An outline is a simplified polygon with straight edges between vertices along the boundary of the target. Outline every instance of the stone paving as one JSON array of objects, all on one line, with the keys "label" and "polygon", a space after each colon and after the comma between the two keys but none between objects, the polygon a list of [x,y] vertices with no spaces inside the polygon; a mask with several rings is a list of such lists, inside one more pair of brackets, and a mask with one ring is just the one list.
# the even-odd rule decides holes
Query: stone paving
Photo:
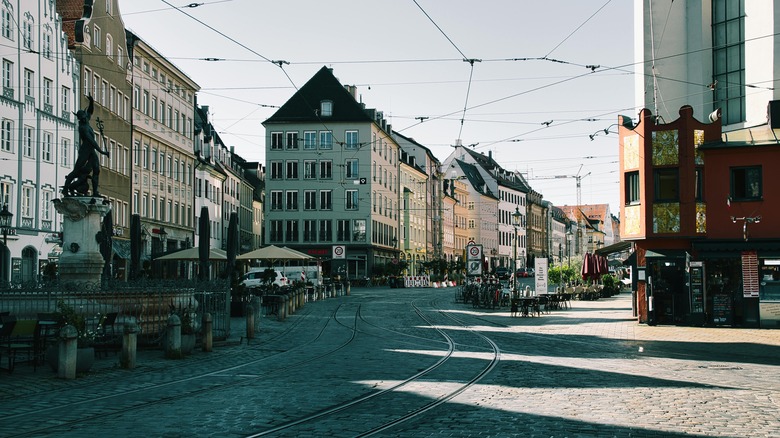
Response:
[{"label": "stone paving", "polygon": [[[384,436],[497,436],[721,436],[725,437],[780,436],[780,330],[639,325],[631,316],[630,294],[595,301],[573,302],[571,308],[532,318],[510,318],[508,309],[477,309],[453,302],[455,289],[410,289],[352,288],[352,295],[309,303],[285,321],[264,316],[256,339],[247,342],[242,318],[232,319],[232,336],[209,353],[198,352],[180,361],[165,360],[160,350],[139,351],[137,370],[120,370],[117,356],[98,359],[92,371],[72,381],[57,379],[50,369],[19,365],[14,373],[0,372],[0,436],[42,436],[34,431],[38,421],[66,423],[83,415],[103,418],[46,433],[52,436],[246,436],[276,424],[356,396],[367,387],[382,388],[431,364],[441,347],[408,308],[408,302],[422,298],[468,324],[467,328],[492,338],[501,349],[499,366],[482,381],[429,414],[380,434]],[[283,363],[295,363],[302,355],[282,358],[276,353],[308,341],[338,309],[361,311],[360,333],[343,356],[328,356],[310,365],[303,365],[282,376],[262,374]],[[272,436],[354,436],[374,417],[370,412],[315,424]],[[456,380],[429,377],[395,390],[400,408],[411,408],[459,386]],[[486,348],[462,334],[457,354],[462,368],[479,365],[488,355]],[[307,352],[345,342],[352,320],[329,325],[321,340]],[[190,389],[203,387],[203,394],[177,399],[160,390],[185,379]],[[96,400],[65,415],[51,416],[46,407],[81,399]],[[119,392],[130,409],[124,410],[101,405],[100,398]],[[36,407],[15,404],[15,400],[35,400]],[[393,327],[393,334],[383,334],[379,326]],[[226,384],[220,391],[207,391],[214,384]]]}]

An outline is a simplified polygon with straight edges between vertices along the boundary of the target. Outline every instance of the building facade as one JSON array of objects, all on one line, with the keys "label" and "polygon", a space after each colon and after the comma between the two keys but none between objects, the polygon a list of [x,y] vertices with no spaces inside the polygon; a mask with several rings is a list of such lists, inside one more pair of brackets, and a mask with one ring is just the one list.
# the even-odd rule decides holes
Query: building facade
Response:
[{"label": "building facade", "polygon": [[266,242],[270,244],[288,246],[318,258],[324,263],[324,273],[336,276],[355,278],[363,278],[381,270],[398,257],[400,184],[399,179],[399,146],[391,137],[392,128],[384,118],[382,112],[366,108],[356,98],[355,87],[344,87],[329,68],[323,67],[265,122],[266,138]]},{"label": "building facade", "polygon": [[2,57],[2,91],[0,101],[0,207],[6,207],[13,216],[11,226],[0,244],[0,281],[17,283],[35,281],[50,274],[48,266],[55,263],[61,250],[57,235],[61,230],[61,220],[52,205],[64,176],[72,170],[76,154],[75,118],[71,111],[76,111],[79,70],[75,59],[68,49],[68,39],[63,27],[63,19],[50,2],[7,1],[0,4],[0,43],[6,48]]}]

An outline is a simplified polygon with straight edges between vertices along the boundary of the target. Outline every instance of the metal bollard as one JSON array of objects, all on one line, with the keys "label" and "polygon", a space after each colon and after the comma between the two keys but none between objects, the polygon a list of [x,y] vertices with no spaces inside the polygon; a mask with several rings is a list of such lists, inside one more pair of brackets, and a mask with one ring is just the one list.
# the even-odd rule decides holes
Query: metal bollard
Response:
[{"label": "metal bollard", "polygon": [[202,348],[204,352],[211,352],[213,348],[213,319],[210,313],[207,312],[203,314],[202,322],[202,326],[203,340]]},{"label": "metal bollard", "polygon": [[165,357],[169,359],[179,359],[183,356],[181,349],[181,319],[175,314],[168,317],[165,345]]},{"label": "metal bollard", "polygon": [[120,366],[125,369],[133,369],[135,368],[137,352],[137,339],[138,327],[136,323],[132,321],[124,323],[123,334],[123,339],[120,360]]},{"label": "metal bollard", "polygon": [[255,310],[253,305],[247,305],[245,313],[246,315],[246,339],[254,339],[255,335]]},{"label": "metal bollard", "polygon": [[65,325],[60,331],[60,339],[58,347],[58,378],[67,379],[75,379],[76,371],[78,332],[76,328],[71,325]]}]

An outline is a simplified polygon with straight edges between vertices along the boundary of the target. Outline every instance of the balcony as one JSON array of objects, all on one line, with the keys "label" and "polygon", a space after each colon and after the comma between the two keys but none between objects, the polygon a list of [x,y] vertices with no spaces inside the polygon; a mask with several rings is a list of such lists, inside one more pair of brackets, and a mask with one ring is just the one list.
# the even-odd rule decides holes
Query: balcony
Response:
[{"label": "balcony", "polygon": [[15,96],[15,90],[12,88],[8,87],[4,87],[3,90],[3,96],[6,98],[13,100]]}]

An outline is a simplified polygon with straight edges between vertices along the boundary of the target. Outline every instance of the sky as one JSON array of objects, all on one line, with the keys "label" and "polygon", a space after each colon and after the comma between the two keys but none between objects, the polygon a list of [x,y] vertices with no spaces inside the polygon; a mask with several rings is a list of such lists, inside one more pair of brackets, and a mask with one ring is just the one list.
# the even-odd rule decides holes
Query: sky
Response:
[{"label": "sky", "polygon": [[555,205],[577,204],[576,176],[580,175],[582,204],[609,203],[612,214],[619,215],[619,190],[617,118],[620,113],[636,119],[639,109],[634,101],[633,0],[395,0],[391,1],[369,0],[204,0],[194,3],[169,0],[119,0],[119,7],[126,27],[167,58],[199,85],[198,104],[210,106],[212,122],[224,141],[246,160],[265,162],[265,131],[262,124],[323,66],[331,67],[342,84],[357,86],[358,99],[368,107],[380,110],[395,130],[429,148],[441,162],[445,161],[457,140],[481,153],[490,154],[504,169],[522,171],[534,189]]}]

